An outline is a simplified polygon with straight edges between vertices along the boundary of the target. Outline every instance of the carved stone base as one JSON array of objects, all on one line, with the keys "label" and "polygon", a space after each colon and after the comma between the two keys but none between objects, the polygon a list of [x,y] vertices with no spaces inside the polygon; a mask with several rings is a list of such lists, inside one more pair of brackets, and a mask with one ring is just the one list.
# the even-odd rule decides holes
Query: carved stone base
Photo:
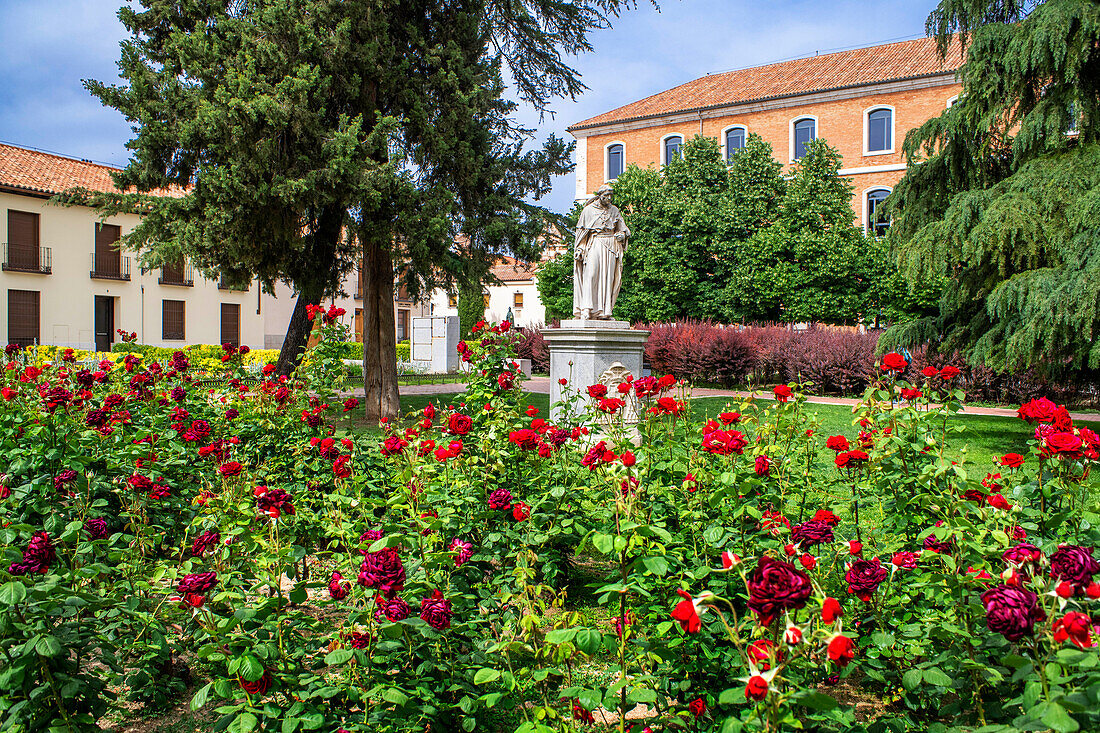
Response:
[{"label": "carved stone base", "polygon": [[[559,405],[564,389],[559,380],[566,379],[571,390],[582,395],[585,402],[589,399],[585,388],[602,380],[606,384],[613,380],[616,385],[627,371],[635,377],[642,376],[644,349],[650,332],[630,329],[626,321],[564,321],[561,328],[549,328],[542,331],[550,350],[551,404],[551,420],[566,421],[570,418],[564,412],[564,405]],[[609,385],[609,396],[619,397],[614,386]]]}]

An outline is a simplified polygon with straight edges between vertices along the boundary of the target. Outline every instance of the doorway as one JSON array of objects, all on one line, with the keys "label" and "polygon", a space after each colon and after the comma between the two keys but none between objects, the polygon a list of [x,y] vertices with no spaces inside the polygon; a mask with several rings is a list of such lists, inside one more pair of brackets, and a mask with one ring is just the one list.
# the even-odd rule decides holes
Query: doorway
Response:
[{"label": "doorway", "polygon": [[94,296],[94,329],[96,352],[110,352],[114,339],[115,331],[114,308],[114,297],[108,296]]}]

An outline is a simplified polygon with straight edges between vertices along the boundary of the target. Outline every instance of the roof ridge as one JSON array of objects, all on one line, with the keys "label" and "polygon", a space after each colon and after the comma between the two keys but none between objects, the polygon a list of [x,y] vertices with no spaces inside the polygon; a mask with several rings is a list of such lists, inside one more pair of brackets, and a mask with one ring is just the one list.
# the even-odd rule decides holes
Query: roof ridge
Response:
[{"label": "roof ridge", "polygon": [[829,50],[798,55],[764,63],[708,72],[703,76],[694,80],[752,69],[762,69],[783,64],[809,59],[818,59],[871,48],[882,48],[920,41],[929,40],[929,36],[921,35],[882,42],[876,42],[845,47]]},{"label": "roof ridge", "polygon": [[0,147],[4,147],[45,156],[73,162],[85,165],[89,165],[116,171],[124,170],[124,167],[122,167],[99,161],[77,157],[73,155],[48,150],[32,146],[5,141],[0,141]]}]

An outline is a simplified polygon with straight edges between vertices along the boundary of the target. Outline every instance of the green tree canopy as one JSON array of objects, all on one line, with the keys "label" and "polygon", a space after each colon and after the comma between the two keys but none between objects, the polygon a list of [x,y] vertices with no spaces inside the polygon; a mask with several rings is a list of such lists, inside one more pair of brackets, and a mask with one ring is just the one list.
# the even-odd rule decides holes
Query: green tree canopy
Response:
[{"label": "green tree canopy", "polygon": [[[361,261],[364,275],[364,351],[368,417],[397,412],[392,300],[395,270],[412,296],[438,286],[481,282],[497,254],[533,257],[535,240],[545,227],[546,212],[527,202],[549,191],[551,176],[571,171],[570,145],[552,135],[539,150],[524,149],[533,133],[513,120],[516,104],[504,98],[506,74],[523,100],[544,111],[550,98],[576,95],[584,86],[562,58],[588,49],[587,31],[604,25],[629,0],[470,0],[202,0],[184,3],[144,0],[121,8],[118,15],[132,35],[122,43],[120,87],[87,81],[88,90],[133,122],[132,159],[116,182],[138,193],[95,200],[105,211],[138,208],[146,214],[126,243],[158,261],[184,253],[201,269],[240,281],[256,277],[268,291],[280,279],[300,293],[279,364],[283,373],[292,368],[309,333],[304,307],[338,291],[343,275]],[[183,196],[150,196],[169,186],[181,187]]]},{"label": "green tree canopy", "polygon": [[1097,191],[1100,143],[1100,4],[1089,0],[943,0],[927,21],[944,52],[957,36],[968,44],[961,74],[963,89],[957,104],[909,134],[903,146],[911,167],[889,199],[895,222],[890,233],[904,272],[912,283],[945,282],[938,315],[904,324],[884,334],[884,347],[938,338],[944,350],[963,349],[971,361],[1003,369],[1030,366],[1053,370],[1100,367],[1100,345],[1095,341],[1100,323],[1100,195]]},{"label": "green tree canopy", "polygon": [[[879,238],[865,236],[854,220],[851,185],[839,175],[840,155],[823,141],[815,141],[787,179],[768,145],[755,133],[727,165],[716,140],[698,135],[683,147],[681,156],[659,170],[630,167],[614,182],[615,201],[625,215],[632,234],[624,265],[624,283],[615,316],[633,321],[709,318],[726,323],[765,320],[840,322],[897,318],[916,307]],[[556,316],[571,307],[572,254],[566,254],[540,272],[540,294]]]}]

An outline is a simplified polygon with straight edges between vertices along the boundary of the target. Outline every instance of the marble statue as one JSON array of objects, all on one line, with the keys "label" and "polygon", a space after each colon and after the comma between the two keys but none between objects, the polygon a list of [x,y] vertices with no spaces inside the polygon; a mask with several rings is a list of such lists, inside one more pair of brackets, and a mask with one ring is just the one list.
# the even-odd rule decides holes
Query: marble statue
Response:
[{"label": "marble statue", "polygon": [[606,320],[611,319],[613,307],[620,291],[624,257],[630,233],[618,208],[612,204],[612,188],[605,183],[585,205],[578,220],[575,242],[573,310],[575,318]]}]

